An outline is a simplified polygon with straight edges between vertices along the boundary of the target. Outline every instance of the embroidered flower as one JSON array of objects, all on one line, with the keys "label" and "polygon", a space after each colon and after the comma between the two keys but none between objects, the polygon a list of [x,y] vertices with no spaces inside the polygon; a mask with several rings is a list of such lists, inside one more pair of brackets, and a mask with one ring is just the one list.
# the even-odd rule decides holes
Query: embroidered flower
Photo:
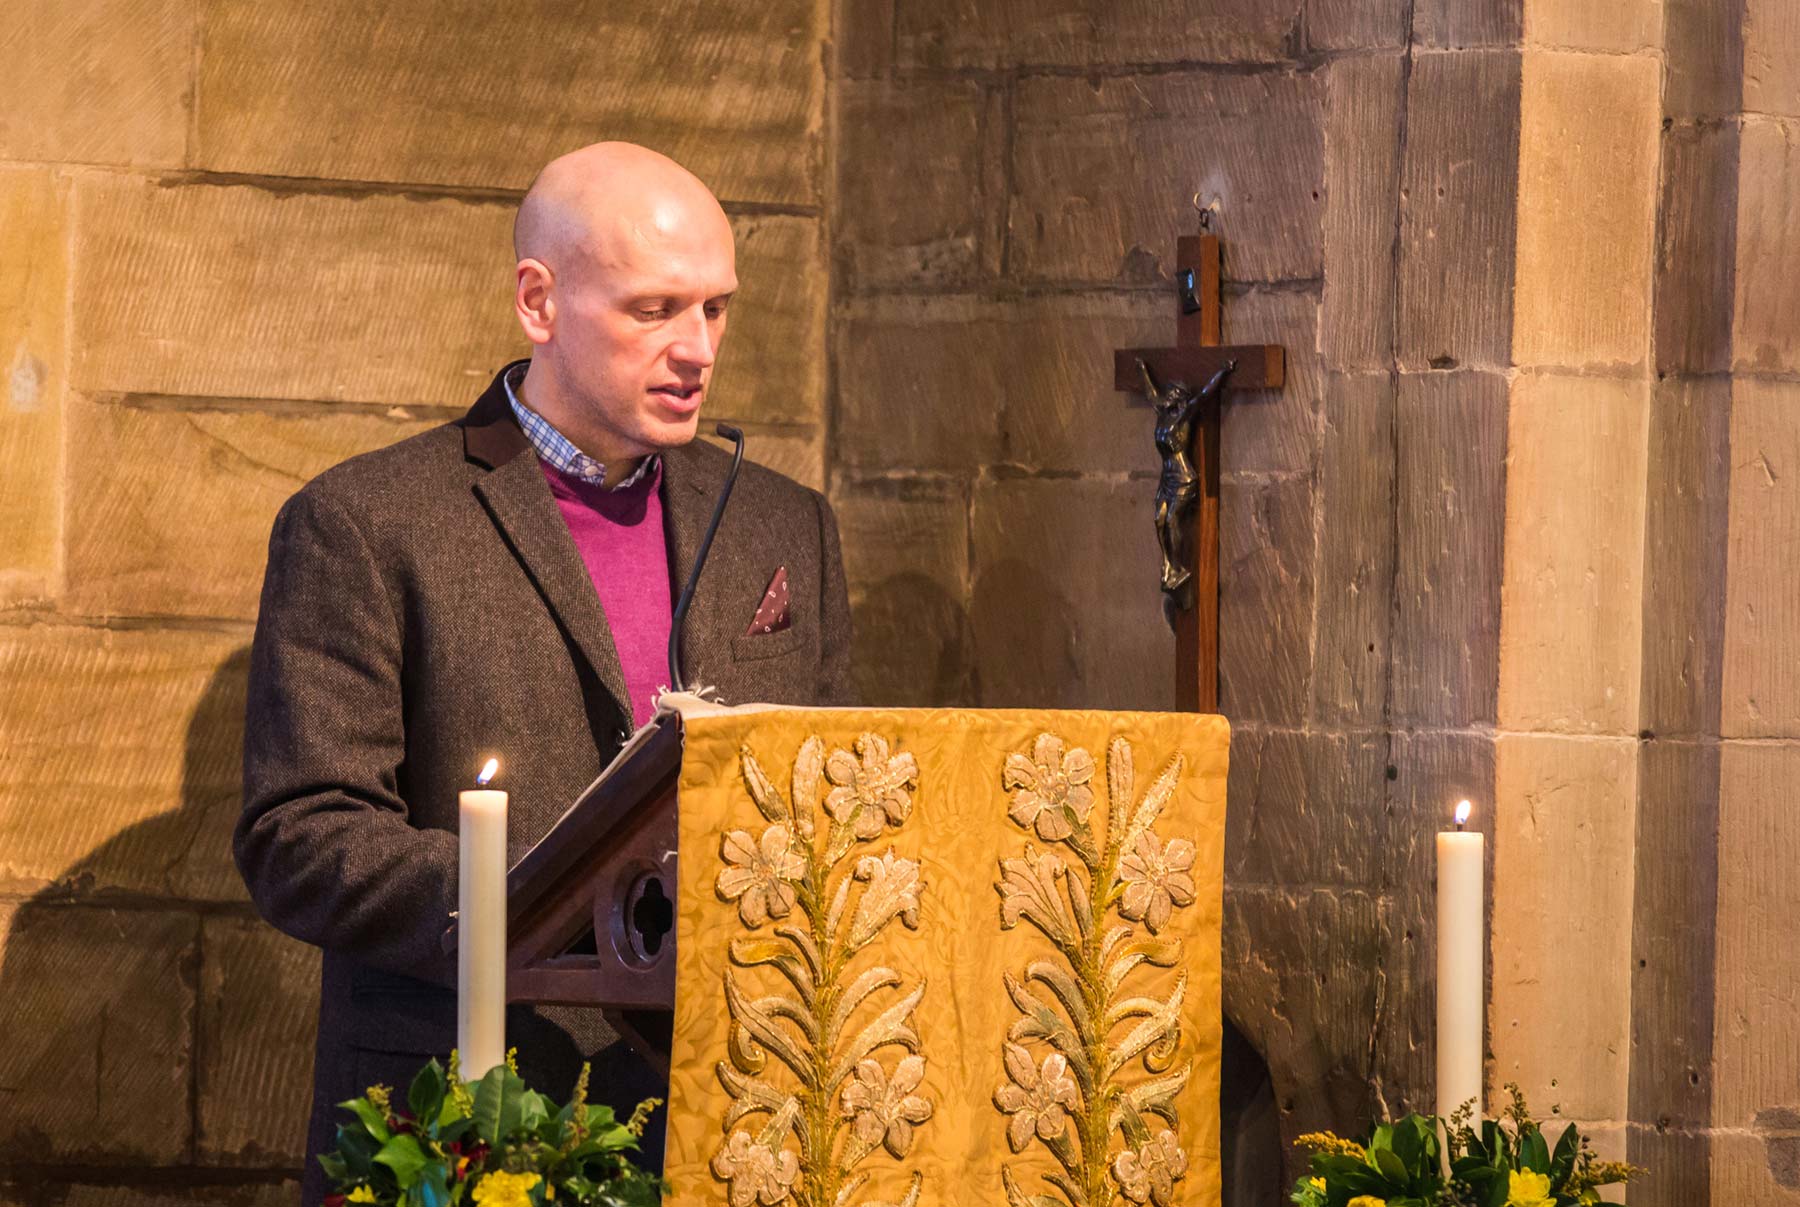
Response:
[{"label": "embroidered flower", "polygon": [[716,1176],[729,1181],[729,1207],[747,1207],[754,1202],[771,1207],[787,1199],[800,1172],[797,1154],[790,1151],[777,1151],[770,1145],[754,1141],[748,1133],[740,1130],[732,1133],[725,1147],[716,1154],[712,1162],[712,1169]]},{"label": "embroidered flower", "polygon": [[994,1101],[1001,1111],[1012,1116],[1008,1126],[1008,1140],[1013,1152],[1021,1152],[1034,1134],[1045,1140],[1055,1139],[1065,1131],[1068,1107],[1080,1105],[1078,1085],[1067,1071],[1067,1061],[1060,1053],[1047,1056],[1040,1067],[1034,1066],[1030,1054],[1023,1046],[1011,1042],[1004,1044],[1004,1063],[1011,1083],[995,1090]]},{"label": "embroidered flower", "polygon": [[1001,898],[1001,923],[1003,929],[1012,929],[1022,917],[1031,921],[1056,942],[1073,942],[1074,923],[1056,886],[1057,881],[1067,874],[1066,863],[1055,853],[1039,854],[1027,843],[1023,858],[1000,859],[1001,880],[995,886]]},{"label": "embroidered flower", "polygon": [[517,1174],[504,1171],[496,1171],[487,1174],[476,1184],[473,1194],[473,1201],[481,1207],[531,1207],[529,1191],[541,1182],[540,1174],[532,1173]]},{"label": "embroidered flower", "polygon": [[845,942],[852,948],[860,947],[897,916],[908,928],[917,929],[920,906],[919,894],[925,886],[920,877],[920,863],[896,855],[890,850],[881,856],[865,855],[858,860],[853,872],[854,880],[868,883],[861,898]]},{"label": "embroidered flower", "polygon": [[1553,1207],[1554,1201],[1550,1193],[1550,1180],[1546,1175],[1530,1171],[1510,1170],[1508,1192],[1505,1207]]},{"label": "embroidered flower", "polygon": [[835,786],[825,800],[825,810],[836,822],[853,826],[854,836],[864,840],[875,838],[887,822],[897,826],[904,822],[911,809],[910,789],[919,775],[916,757],[908,751],[891,757],[889,743],[877,734],[865,733],[855,740],[856,755],[842,749],[832,752],[826,763],[826,778]]},{"label": "embroidered flower", "polygon": [[854,1135],[866,1145],[882,1144],[896,1158],[904,1157],[912,1144],[914,1126],[930,1119],[933,1111],[931,1101],[912,1093],[922,1082],[925,1065],[923,1056],[908,1055],[899,1062],[890,1078],[876,1059],[865,1059],[858,1063],[853,1077],[842,1091],[842,1117],[853,1120]]},{"label": "embroidered flower", "polygon": [[1030,757],[1017,753],[1009,755],[1003,769],[1003,787],[1014,795],[1008,813],[1019,826],[1034,830],[1044,841],[1059,841],[1072,835],[1071,815],[1085,824],[1093,802],[1091,783],[1095,768],[1090,752],[1078,747],[1065,752],[1062,739],[1044,732],[1036,740]]},{"label": "embroidered flower", "polygon": [[1140,834],[1133,848],[1121,857],[1120,874],[1126,885],[1119,911],[1127,919],[1143,921],[1151,933],[1156,933],[1168,922],[1174,906],[1187,906],[1195,900],[1195,887],[1191,872],[1195,856],[1194,844],[1184,839],[1172,839],[1165,847],[1150,830]]},{"label": "embroidered flower", "polygon": [[1165,1129],[1141,1148],[1121,1151],[1114,1159],[1113,1175],[1126,1199],[1138,1203],[1153,1203],[1160,1207],[1165,1207],[1172,1197],[1174,1181],[1182,1177],[1187,1167],[1187,1158],[1172,1131]]},{"label": "embroidered flower", "polygon": [[753,843],[749,833],[741,830],[727,832],[722,841],[721,856],[729,866],[721,870],[716,877],[717,893],[726,900],[737,900],[740,916],[747,927],[758,927],[772,917],[785,917],[796,904],[796,892],[791,883],[805,874],[805,862],[802,856],[791,850],[791,834],[786,826],[777,824],[766,829],[759,843]]}]

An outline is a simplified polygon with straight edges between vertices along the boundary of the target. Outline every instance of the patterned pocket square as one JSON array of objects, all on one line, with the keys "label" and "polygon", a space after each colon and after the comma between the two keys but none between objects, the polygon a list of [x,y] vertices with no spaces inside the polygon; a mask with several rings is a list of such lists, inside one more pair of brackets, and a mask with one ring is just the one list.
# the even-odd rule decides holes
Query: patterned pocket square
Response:
[{"label": "patterned pocket square", "polygon": [[786,631],[791,624],[787,570],[783,565],[777,571],[767,587],[749,627],[746,631],[746,636]]}]

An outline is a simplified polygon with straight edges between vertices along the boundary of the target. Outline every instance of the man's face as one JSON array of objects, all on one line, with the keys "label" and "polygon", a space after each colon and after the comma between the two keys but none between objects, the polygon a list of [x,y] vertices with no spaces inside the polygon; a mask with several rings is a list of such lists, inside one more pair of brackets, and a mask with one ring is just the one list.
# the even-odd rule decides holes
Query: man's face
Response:
[{"label": "man's face", "polygon": [[732,235],[723,213],[669,204],[633,222],[620,221],[591,234],[592,243],[560,273],[556,282],[555,352],[569,405],[582,408],[584,421],[602,430],[617,447],[613,455],[638,456],[685,444],[695,437],[700,410],[727,324],[727,306],[737,286]]}]

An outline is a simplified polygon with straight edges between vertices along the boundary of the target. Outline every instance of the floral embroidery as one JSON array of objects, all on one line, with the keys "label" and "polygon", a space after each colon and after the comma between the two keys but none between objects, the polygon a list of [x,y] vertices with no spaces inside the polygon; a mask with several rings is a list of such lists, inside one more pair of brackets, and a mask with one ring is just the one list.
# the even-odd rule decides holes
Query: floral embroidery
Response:
[{"label": "floral embroidery", "polygon": [[719,872],[716,879],[716,888],[721,898],[738,901],[740,916],[746,926],[757,927],[770,919],[788,916],[796,902],[796,891],[791,883],[805,873],[805,860],[791,850],[791,835],[786,826],[777,824],[767,827],[759,844],[753,844],[748,833],[741,830],[728,832],[722,841],[721,856],[729,866]]},{"label": "floral embroidery", "polygon": [[[769,828],[754,846],[747,831],[731,831],[722,844],[716,888],[721,899],[738,901],[740,919],[751,933],[778,919],[770,934],[752,933],[732,940],[722,986],[729,1018],[728,1057],[715,1070],[733,1102],[722,1122],[728,1137],[713,1158],[713,1173],[729,1183],[729,1207],[769,1207],[791,1196],[799,1207],[850,1207],[869,1175],[856,1167],[881,1151],[897,1161],[909,1155],[917,1128],[931,1120],[933,1105],[922,1090],[927,1066],[911,1018],[926,989],[892,969],[856,957],[895,921],[912,930],[920,926],[925,884],[918,861],[889,849],[851,853],[909,818],[919,771],[911,752],[894,753],[885,737],[864,733],[850,750],[827,752],[819,737],[808,738],[795,757],[786,799],[748,747],[739,751],[745,787]],[[915,1171],[900,1207],[916,1207],[923,1176]],[[753,1132],[738,1126],[754,1117],[763,1121]],[[891,1069],[882,1060],[892,1049],[900,1049]],[[859,1207],[895,1207],[866,1200]]]},{"label": "floral embroidery", "polygon": [[[1174,794],[1185,763],[1172,757],[1140,797],[1136,793],[1131,746],[1120,738],[1108,746],[1106,816],[1094,816],[1094,758],[1052,734],[1040,734],[1029,753],[1008,754],[1000,772],[1010,820],[1051,847],[1041,852],[1027,842],[1019,855],[999,859],[1000,928],[1029,924],[1051,942],[1055,957],[1029,961],[1021,977],[1005,970],[1001,981],[1020,1015],[1009,1030],[1001,1052],[1007,1081],[994,1092],[994,1105],[1008,1117],[1008,1144],[1016,1154],[1040,1143],[1060,1167],[1042,1178],[1071,1207],[1109,1204],[1121,1194],[1129,1202],[1169,1207],[1189,1159],[1178,1143],[1176,1097],[1191,1076],[1191,1063],[1177,1060],[1181,1045],[1180,1011],[1187,983],[1182,971],[1158,993],[1125,990],[1141,969],[1177,967],[1181,942],[1157,937],[1178,910],[1194,903],[1196,846],[1187,838],[1160,839],[1153,827]],[[1025,1194],[1009,1164],[1001,1169],[1008,1207],[1048,1207],[1057,1196]]]},{"label": "floral embroidery", "polygon": [[729,1202],[732,1207],[747,1207],[754,1202],[771,1207],[787,1199],[800,1172],[798,1157],[791,1151],[777,1151],[767,1144],[755,1142],[747,1132],[737,1130],[713,1159],[712,1168],[717,1176],[729,1181]]},{"label": "floral embroidery", "polygon": [[923,1056],[911,1055],[900,1060],[890,1078],[877,1060],[859,1061],[853,1080],[844,1087],[842,1098],[844,1118],[853,1120],[854,1133],[860,1141],[871,1147],[881,1143],[895,1158],[905,1157],[912,1142],[914,1126],[929,1119],[934,1111],[928,1100],[913,1093],[923,1080],[925,1062]]}]

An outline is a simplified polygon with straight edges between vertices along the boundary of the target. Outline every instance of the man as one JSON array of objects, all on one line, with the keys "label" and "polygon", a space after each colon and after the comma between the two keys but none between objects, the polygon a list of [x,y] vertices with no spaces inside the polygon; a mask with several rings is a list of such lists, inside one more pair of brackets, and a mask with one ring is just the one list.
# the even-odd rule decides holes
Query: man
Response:
[{"label": "man", "polygon": [[[672,594],[690,570],[730,458],[694,438],[737,283],[730,223],[707,188],[674,162],[641,147],[614,143],[586,147],[547,166],[517,214],[515,310],[534,355],[503,369],[463,419],[331,469],[297,492],[276,518],[252,656],[245,744],[245,807],[234,838],[237,863],[263,916],[288,933],[325,949],[305,1202],[323,1193],[316,1155],[332,1146],[335,1104],[378,1082],[397,1084],[455,1044],[454,968],[440,946],[457,895],[457,796],[491,753],[510,796],[509,857],[522,855],[608,762],[665,684]],[[848,703],[849,614],[834,520],[821,495],[746,462],[687,616],[683,671],[690,684],[713,684],[729,702]],[[595,1097],[624,1107],[661,1088],[592,1011],[512,1008],[507,1027],[527,1079],[552,1095],[569,1092],[582,1059],[596,1056]]]}]

